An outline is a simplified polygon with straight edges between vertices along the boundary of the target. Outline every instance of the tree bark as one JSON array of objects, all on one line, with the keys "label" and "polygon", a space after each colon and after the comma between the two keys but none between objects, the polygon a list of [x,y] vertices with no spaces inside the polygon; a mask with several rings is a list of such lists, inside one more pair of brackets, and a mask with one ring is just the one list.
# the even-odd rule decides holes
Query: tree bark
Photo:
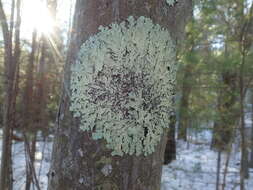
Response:
[{"label": "tree bark", "polygon": [[30,190],[31,184],[33,180],[33,175],[37,175],[36,174],[36,173],[34,174],[33,167],[30,166],[34,166],[35,157],[36,149],[36,144],[37,140],[36,137],[36,133],[32,138],[31,142],[30,144],[30,139],[26,138],[25,139],[25,146],[29,146],[30,147],[26,147],[27,156],[26,169],[26,181],[25,190]]},{"label": "tree bark", "polygon": [[[35,115],[33,112],[34,104],[33,106],[34,100],[34,96],[33,98],[34,93],[33,89],[34,85],[34,67],[35,57],[37,46],[37,33],[36,29],[33,33],[32,38],[32,47],[31,52],[29,57],[29,61],[27,67],[26,74],[25,89],[23,99],[23,104],[24,102],[23,108],[24,112],[23,113],[23,117],[24,121],[23,122],[24,132],[24,136],[26,136],[26,133],[32,132],[33,136],[31,151],[31,155],[26,155],[30,157],[31,164],[35,163],[34,162],[35,147],[34,147],[36,143],[36,135],[34,123],[34,119],[33,119]],[[29,162],[26,162],[26,186],[26,190],[29,190],[30,188],[31,183],[32,179],[32,172],[29,166]],[[30,146],[29,142],[24,142],[25,147],[26,146]],[[26,137],[25,140],[26,141]]]},{"label": "tree bark", "polygon": [[251,89],[251,142],[250,147],[251,151],[250,158],[249,167],[252,168],[253,168],[253,89]]},{"label": "tree bark", "polygon": [[229,71],[225,72],[222,72],[221,77],[221,82],[223,86],[223,89],[218,92],[218,106],[217,104],[218,110],[218,117],[215,122],[213,130],[212,143],[212,148],[215,148],[222,151],[224,150],[228,150],[228,147],[231,143],[233,136],[235,128],[235,122],[237,119],[236,115],[237,116],[235,108],[236,100],[236,84],[237,74],[233,72]]},{"label": "tree bark", "polygon": [[[195,41],[194,36],[192,33],[194,26],[194,20],[193,16],[192,16],[190,24],[188,26],[191,28],[189,33],[189,30],[186,35],[189,42],[189,44],[186,44],[185,51],[184,53],[186,58],[186,63],[184,66],[183,73],[182,86],[181,90],[182,92],[182,96],[180,101],[179,112],[178,134],[178,139],[183,139],[181,140],[187,141],[187,129],[189,128],[190,124],[190,117],[189,112],[190,114],[189,107],[190,96],[192,89],[192,80],[193,82],[192,74],[194,69],[195,59],[191,57],[194,57]],[[193,14],[193,9],[191,14],[192,15],[194,15]]]},{"label": "tree bark", "polygon": [[[53,151],[51,168],[49,174],[49,190],[60,190],[64,189],[73,190],[95,190],[99,189],[108,190],[160,190],[161,173],[164,153],[166,140],[166,135],[163,135],[161,142],[157,145],[156,150],[152,155],[146,156],[132,156],[126,155],[122,157],[116,156],[111,156],[111,151],[106,149],[104,141],[100,140],[96,141],[92,140],[88,132],[80,132],[78,122],[72,115],[69,110],[70,101],[69,96],[70,70],[71,64],[75,62],[77,53],[78,53],[81,45],[92,35],[98,32],[99,25],[107,26],[113,22],[119,22],[126,19],[131,15],[138,17],[143,16],[149,17],[155,22],[167,28],[171,33],[173,38],[177,43],[183,36],[184,27],[191,10],[191,0],[180,0],[175,6],[169,7],[164,0],[152,1],[154,0],[121,0],[94,0],[90,1],[84,0],[77,0],[73,26],[67,60],[65,67],[64,85],[58,116]],[[102,172],[108,165],[111,169],[111,173],[106,176]]]},{"label": "tree bark", "polygon": [[216,190],[219,190],[220,182],[220,171],[221,157],[221,151],[218,151],[217,155],[218,154],[217,162],[216,175]]},{"label": "tree bark", "polygon": [[[214,124],[213,131],[212,142],[211,147],[214,148],[218,149],[220,151],[225,151],[223,150],[229,151],[232,141],[234,133],[235,127],[235,123],[237,119],[237,113],[235,109],[236,101],[237,88],[236,84],[237,80],[237,74],[234,70],[223,69],[221,73],[221,83],[223,88],[218,90],[218,103],[217,108],[218,115]],[[225,46],[224,55],[225,59],[229,59],[228,49],[228,45],[226,41]]]},{"label": "tree bark", "polygon": [[240,181],[240,190],[244,190],[245,188],[244,183],[244,179],[249,177],[248,164],[248,154],[246,141],[245,132],[245,123],[244,104],[244,81],[243,74],[245,64],[246,52],[244,48],[242,48],[241,55],[242,59],[240,67],[239,78],[240,99],[240,127],[241,145],[241,156]]},{"label": "tree bark", "polygon": [[23,97],[23,125],[25,128],[26,129],[31,129],[33,120],[33,111],[32,113],[33,107],[33,101],[34,89],[33,91],[34,83],[34,67],[35,57],[37,46],[37,33],[36,29],[33,33],[32,39],[31,52],[29,57],[29,61],[27,66],[26,71],[25,87]]},{"label": "tree bark", "polygon": [[[4,70],[5,74],[4,81],[4,95],[3,116],[3,136],[2,151],[1,164],[0,185],[0,189],[6,190],[4,189],[11,187],[11,169],[10,165],[11,157],[11,127],[9,123],[10,121],[9,117],[10,115],[10,109],[11,101],[10,92],[12,84],[10,83],[13,82],[9,80],[10,76],[9,72],[11,63],[12,53],[12,43],[10,30],[9,30],[7,21],[5,13],[3,9],[2,1],[0,1],[0,17],[3,36],[4,42]],[[14,3],[12,3],[12,7],[14,7]]]},{"label": "tree bark", "polygon": [[191,63],[190,63],[185,66],[184,76],[183,78],[182,93],[182,97],[180,103],[180,108],[179,115],[180,113],[179,120],[178,135],[178,139],[183,139],[181,140],[187,141],[187,129],[189,125],[189,101],[191,90],[191,83],[190,85],[191,79],[190,80],[193,67]]},{"label": "tree bark", "polygon": [[[5,189],[12,190],[12,162],[11,151],[12,143],[11,139],[12,135],[12,131],[15,125],[15,114],[16,100],[18,85],[17,78],[18,80],[18,72],[20,53],[20,26],[21,22],[20,11],[20,0],[17,0],[16,5],[14,0],[12,2],[11,14],[10,27],[8,25],[5,13],[3,8],[2,1],[0,1],[0,17],[3,35],[4,43],[4,51],[5,49],[4,58],[4,70],[5,74],[4,81],[4,98],[3,129],[3,137],[2,152],[0,184],[0,189],[7,190]],[[14,53],[11,52],[13,51],[12,44],[12,36],[14,24],[14,12],[16,6],[16,14],[15,37],[15,42]]]},{"label": "tree bark", "polygon": [[170,122],[168,134],[166,146],[165,150],[164,159],[164,164],[168,164],[172,162],[174,160],[176,160],[176,140],[175,136],[176,128],[176,116],[174,111],[173,113],[170,117]]}]

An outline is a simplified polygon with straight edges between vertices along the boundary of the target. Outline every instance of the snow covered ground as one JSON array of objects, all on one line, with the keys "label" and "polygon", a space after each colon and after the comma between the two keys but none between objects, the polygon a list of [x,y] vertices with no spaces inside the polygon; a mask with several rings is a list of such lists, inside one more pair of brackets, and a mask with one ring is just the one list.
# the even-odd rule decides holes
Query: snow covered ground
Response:
[{"label": "snow covered ground", "polygon": [[[177,160],[172,162],[172,163],[163,167],[162,186],[162,190],[183,190],[187,189],[196,190],[215,190],[216,178],[217,152],[211,151],[208,145],[203,144],[201,145],[189,144],[187,148],[187,144],[182,142],[178,142],[177,151]],[[229,164],[227,177],[226,180],[226,190],[239,190],[239,163],[240,153],[235,151],[234,151],[231,156]],[[245,181],[246,190],[253,190],[253,170],[251,170],[250,179]],[[223,178],[225,162],[226,158],[226,154],[222,154],[222,169],[220,177],[220,185],[222,182]]]},{"label": "snow covered ground", "polygon": [[[35,167],[38,178],[40,184],[41,190],[46,190],[47,188],[47,173],[49,169],[50,163],[50,158],[52,147],[52,142],[37,142],[36,146],[37,150],[35,157]],[[25,178],[26,174],[25,167],[25,158],[24,143],[20,142],[16,143],[14,141],[13,152],[13,169],[14,177],[13,175],[14,181],[14,190],[24,190],[25,188]],[[1,154],[2,143],[1,134],[1,130],[0,132],[0,152]],[[35,186],[33,190],[36,190]],[[0,153],[0,157],[1,159],[1,155]]]},{"label": "snow covered ground", "polygon": [[[188,189],[195,190],[215,190],[217,157],[217,153],[211,150],[210,149],[207,143],[210,139],[211,135],[207,130],[197,135],[191,137],[192,142],[198,142],[198,144],[190,143],[186,143],[179,141],[177,144],[177,160],[172,162],[172,163],[163,167],[162,186],[161,190],[184,190]],[[42,190],[46,190],[47,184],[47,173],[49,169],[50,161],[50,156],[52,148],[52,142],[37,142],[36,162],[35,165],[40,185]],[[25,167],[24,144],[19,142],[14,144],[14,158],[13,162],[14,166],[14,190],[23,190],[25,182]],[[231,155],[226,183],[226,190],[239,190],[239,162],[240,154],[238,151],[234,150]],[[251,170],[250,179],[246,181],[246,190],[251,190],[253,186],[253,170]],[[222,165],[224,169],[224,163],[226,159],[226,155],[222,154]],[[223,172],[221,172],[221,183],[223,178]],[[0,148],[1,146],[1,140],[0,142]]]},{"label": "snow covered ground", "polygon": [[[35,157],[35,168],[38,179],[41,189],[42,190],[46,190],[47,188],[47,174],[49,170],[50,163],[50,159],[52,147],[52,142],[37,142],[36,147],[37,151]],[[13,165],[14,175],[14,190],[24,190],[25,188],[25,160],[24,147],[24,143],[18,143],[14,144],[14,151],[13,149],[14,155]],[[36,190],[35,186],[33,190]]]}]

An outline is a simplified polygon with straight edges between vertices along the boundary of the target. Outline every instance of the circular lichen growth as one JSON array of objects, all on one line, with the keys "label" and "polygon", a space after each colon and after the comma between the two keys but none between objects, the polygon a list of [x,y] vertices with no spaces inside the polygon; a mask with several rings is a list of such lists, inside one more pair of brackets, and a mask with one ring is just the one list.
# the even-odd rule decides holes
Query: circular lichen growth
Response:
[{"label": "circular lichen growth", "polygon": [[82,45],[79,53],[77,62],[72,66],[71,85],[71,109],[76,117],[80,117],[80,129],[84,131],[91,131],[93,140],[104,139],[107,143],[107,147],[113,150],[111,155],[123,155],[123,153],[139,155],[142,154],[147,155],[153,153],[157,144],[160,141],[164,128],[168,127],[169,119],[169,115],[172,105],[173,90],[175,82],[176,69],[174,45],[168,31],[157,24],[153,24],[151,20],[142,16],[136,20],[131,16],[126,21],[119,24],[112,24],[108,27],[100,27],[98,33],[90,38]]}]

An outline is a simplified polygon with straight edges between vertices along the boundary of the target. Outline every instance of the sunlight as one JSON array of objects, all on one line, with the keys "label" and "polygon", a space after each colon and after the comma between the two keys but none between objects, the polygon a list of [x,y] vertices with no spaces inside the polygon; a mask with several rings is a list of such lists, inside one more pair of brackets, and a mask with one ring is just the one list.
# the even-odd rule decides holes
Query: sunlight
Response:
[{"label": "sunlight", "polygon": [[47,8],[46,3],[45,1],[37,0],[24,0],[22,12],[22,22],[23,24],[22,29],[22,33],[26,36],[30,35],[35,28],[39,34],[49,35],[49,34],[53,32],[54,22]]}]

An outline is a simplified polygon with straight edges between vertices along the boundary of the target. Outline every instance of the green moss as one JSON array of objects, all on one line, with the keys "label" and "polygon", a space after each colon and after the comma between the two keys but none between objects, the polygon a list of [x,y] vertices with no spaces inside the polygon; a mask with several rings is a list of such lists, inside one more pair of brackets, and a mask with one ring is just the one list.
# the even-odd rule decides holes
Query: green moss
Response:
[{"label": "green moss", "polygon": [[169,115],[172,105],[173,90],[174,86],[177,67],[175,63],[175,54],[173,42],[168,31],[157,24],[154,24],[149,18],[141,17],[136,20],[130,16],[127,21],[119,24],[114,23],[107,27],[100,27],[100,32],[90,38],[82,45],[78,57],[78,61],[72,66],[71,87],[71,111],[73,111],[74,117],[79,117],[81,121],[80,129],[84,131],[92,131],[92,137],[94,140],[101,139],[105,139],[107,143],[107,148],[112,149],[112,155],[122,155],[126,153],[131,155],[150,154],[155,151],[155,147],[159,142],[164,128],[168,127],[169,119]]}]

